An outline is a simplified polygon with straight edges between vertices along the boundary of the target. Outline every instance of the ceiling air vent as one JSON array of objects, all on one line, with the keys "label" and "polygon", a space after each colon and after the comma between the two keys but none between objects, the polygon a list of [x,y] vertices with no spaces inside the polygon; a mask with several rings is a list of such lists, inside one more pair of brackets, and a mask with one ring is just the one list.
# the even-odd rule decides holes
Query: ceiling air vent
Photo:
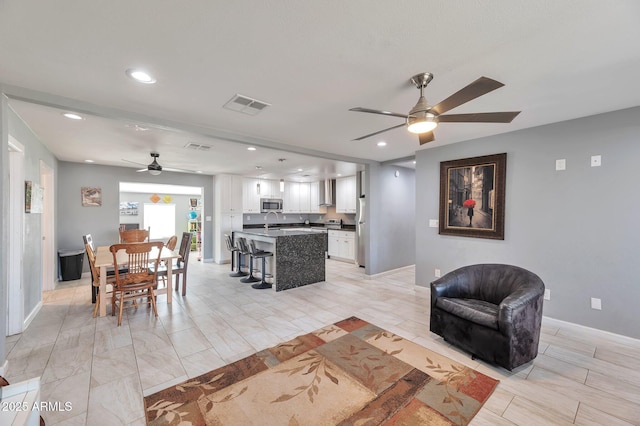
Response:
[{"label": "ceiling air vent", "polygon": [[188,149],[204,151],[207,151],[211,149],[211,146],[194,143],[191,142],[184,146],[184,147]]},{"label": "ceiling air vent", "polygon": [[227,103],[222,106],[225,108],[234,111],[240,112],[249,115],[256,115],[271,104],[251,98],[239,94],[235,94]]}]

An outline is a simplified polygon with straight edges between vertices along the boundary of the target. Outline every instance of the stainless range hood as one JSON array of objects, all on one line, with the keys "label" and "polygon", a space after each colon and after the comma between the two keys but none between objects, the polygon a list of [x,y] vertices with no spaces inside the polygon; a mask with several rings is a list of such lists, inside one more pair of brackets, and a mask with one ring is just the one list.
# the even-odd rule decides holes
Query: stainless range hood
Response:
[{"label": "stainless range hood", "polygon": [[334,206],[335,180],[328,180],[323,181],[320,187],[320,195],[319,199],[320,201],[319,206]]}]

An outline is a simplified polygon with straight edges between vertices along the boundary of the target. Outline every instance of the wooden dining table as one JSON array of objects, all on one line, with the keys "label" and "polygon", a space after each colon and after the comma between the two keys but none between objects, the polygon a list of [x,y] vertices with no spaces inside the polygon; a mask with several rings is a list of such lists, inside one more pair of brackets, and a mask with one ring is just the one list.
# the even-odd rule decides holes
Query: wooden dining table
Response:
[{"label": "wooden dining table", "polygon": [[[96,257],[95,264],[100,270],[100,278],[99,293],[100,303],[99,316],[106,316],[106,307],[107,303],[106,296],[106,289],[107,267],[117,267],[114,263],[113,255],[110,251],[110,246],[98,246],[96,252]],[[173,286],[172,281],[172,267],[173,259],[178,259],[180,256],[177,251],[171,250],[163,246],[160,256],[160,260],[164,260],[167,268],[167,284],[166,288],[156,289],[155,294],[167,294],[167,303],[172,303],[172,290]],[[116,255],[118,265],[126,265],[128,257],[124,250],[120,250]],[[154,247],[151,252],[149,258],[153,259],[157,258],[158,249]]]}]

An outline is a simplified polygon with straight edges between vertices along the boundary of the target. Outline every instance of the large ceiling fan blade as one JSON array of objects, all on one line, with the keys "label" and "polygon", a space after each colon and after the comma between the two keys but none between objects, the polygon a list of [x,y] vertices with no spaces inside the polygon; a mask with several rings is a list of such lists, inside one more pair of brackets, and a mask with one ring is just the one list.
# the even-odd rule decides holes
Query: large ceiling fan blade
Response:
[{"label": "large ceiling fan blade", "polygon": [[135,171],[139,173],[142,172],[147,172],[148,170],[148,168],[145,168],[141,169]]},{"label": "large ceiling fan blade", "polygon": [[392,130],[397,128],[406,126],[407,125],[404,123],[379,131],[372,133],[352,140],[357,141],[362,140],[378,134]]},{"label": "large ceiling fan blade", "polygon": [[504,84],[492,79],[485,77],[481,77],[434,106],[431,110],[440,115],[454,108],[492,91],[504,86]]},{"label": "large ceiling fan blade", "polygon": [[420,145],[423,145],[427,143],[436,140],[432,131],[431,131],[429,132],[418,134]]},{"label": "large ceiling fan blade", "polygon": [[377,114],[398,117],[407,119],[405,118],[409,117],[405,114],[402,114],[388,111],[372,109],[360,107],[357,107],[349,109],[349,111],[361,112]]},{"label": "large ceiling fan blade", "polygon": [[479,113],[457,114],[442,115],[438,116],[438,122],[466,122],[499,123],[510,123],[521,111],[514,111],[512,112],[499,112]]}]

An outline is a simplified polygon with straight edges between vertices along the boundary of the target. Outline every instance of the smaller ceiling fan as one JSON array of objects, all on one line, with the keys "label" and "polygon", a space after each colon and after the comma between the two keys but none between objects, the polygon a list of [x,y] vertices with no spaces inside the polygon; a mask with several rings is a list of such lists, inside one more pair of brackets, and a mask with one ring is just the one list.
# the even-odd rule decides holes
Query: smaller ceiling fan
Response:
[{"label": "smaller ceiling fan", "polygon": [[[159,175],[163,170],[167,171],[189,173],[195,173],[194,171],[164,167],[159,164],[157,160],[160,156],[160,154],[155,152],[151,152],[150,155],[154,160],[148,165],[145,168],[137,170],[137,172],[144,172],[148,171],[152,175]],[[127,162],[135,164],[142,165],[143,164],[135,162],[128,160],[124,159],[122,160]]]},{"label": "smaller ceiling fan", "polygon": [[433,130],[441,123],[449,122],[502,123],[510,123],[521,111],[456,114],[440,115],[452,109],[503,86],[504,84],[486,77],[481,77],[434,106],[430,106],[425,99],[423,92],[427,85],[433,78],[432,73],[422,73],[412,76],[411,81],[420,91],[420,97],[418,101],[408,114],[404,114],[360,107],[351,108],[349,111],[361,112],[400,117],[405,119],[405,123],[398,125],[354,139],[361,140],[406,125],[410,132],[418,134],[420,145],[430,142],[434,140]]}]

